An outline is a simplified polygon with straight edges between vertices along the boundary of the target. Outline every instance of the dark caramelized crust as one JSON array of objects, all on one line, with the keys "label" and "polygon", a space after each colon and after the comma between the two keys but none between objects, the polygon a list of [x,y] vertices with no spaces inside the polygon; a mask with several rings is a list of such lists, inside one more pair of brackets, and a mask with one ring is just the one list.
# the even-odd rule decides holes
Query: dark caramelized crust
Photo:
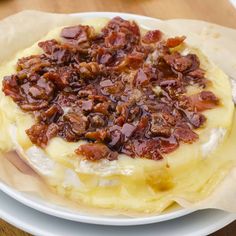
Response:
[{"label": "dark caramelized crust", "polygon": [[[79,140],[86,140],[90,142],[79,147],[75,152],[92,161],[103,159],[115,160],[120,152],[133,157],[141,157],[156,160],[162,159],[163,155],[171,152],[178,148],[181,142],[193,144],[199,137],[193,130],[202,126],[206,120],[205,116],[199,112],[213,108],[218,105],[218,99],[211,91],[206,91],[207,81],[197,56],[192,53],[184,56],[177,52],[173,53],[171,49],[183,43],[185,36],[166,39],[162,39],[163,35],[159,30],[149,31],[142,38],[139,28],[136,23],[117,17],[109,21],[99,34],[95,34],[93,27],[80,25],[64,28],[61,32],[62,41],[50,40],[38,43],[44,52],[40,55],[34,55],[19,59],[17,65],[17,73],[3,78],[3,92],[14,100],[21,109],[34,115],[37,123],[30,128],[26,132],[33,143],[44,148],[50,139],[56,136],[61,137],[69,142],[75,142]],[[186,87],[194,84],[205,89],[200,93],[187,97],[186,92]]]}]

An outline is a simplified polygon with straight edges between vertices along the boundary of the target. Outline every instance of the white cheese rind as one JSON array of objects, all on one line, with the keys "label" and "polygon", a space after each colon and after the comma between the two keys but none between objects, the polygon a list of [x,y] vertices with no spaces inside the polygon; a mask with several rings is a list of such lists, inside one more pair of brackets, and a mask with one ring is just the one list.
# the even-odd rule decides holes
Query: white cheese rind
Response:
[{"label": "white cheese rind", "polygon": [[80,180],[78,175],[76,174],[74,170],[70,169],[66,169],[65,172],[63,184],[63,187],[73,187],[80,188],[84,185],[83,184]]},{"label": "white cheese rind", "polygon": [[232,93],[232,97],[235,104],[236,104],[236,80],[232,79],[231,79]]},{"label": "white cheese rind", "polygon": [[25,152],[31,163],[35,168],[37,170],[42,174],[45,176],[52,176],[54,172],[56,165],[56,163],[46,155],[45,155],[44,151],[39,148],[35,146],[33,146],[28,149]]},{"label": "white cheese rind", "polygon": [[226,129],[224,128],[215,128],[211,130],[210,136],[207,142],[203,144],[202,144],[201,148],[203,157],[205,157],[215,150],[219,144],[223,139],[226,133]]},{"label": "white cheese rind", "polygon": [[101,176],[106,176],[118,174],[125,175],[132,175],[134,166],[127,166],[124,168],[121,167],[116,160],[112,161],[111,161],[104,159],[98,162],[91,162],[87,160],[82,160],[79,162],[78,163],[76,168],[76,172],[89,174],[93,174]]}]

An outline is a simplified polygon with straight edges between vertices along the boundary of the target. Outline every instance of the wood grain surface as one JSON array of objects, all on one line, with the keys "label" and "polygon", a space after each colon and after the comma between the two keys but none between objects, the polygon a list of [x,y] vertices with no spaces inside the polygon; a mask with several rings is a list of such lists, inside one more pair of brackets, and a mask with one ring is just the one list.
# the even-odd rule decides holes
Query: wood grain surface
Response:
[{"label": "wood grain surface", "polygon": [[[232,6],[228,0],[82,0],[84,1],[78,0],[71,1],[65,0],[55,0],[51,1],[47,0],[0,0],[0,20],[10,15],[26,9],[30,9],[61,13],[83,12],[90,11],[102,11],[125,12],[139,14],[162,19],[177,18],[183,18],[204,20],[230,27],[236,29],[236,9]],[[0,236],[28,236],[28,234],[10,225],[2,220],[0,220]],[[212,235],[216,236],[229,236],[236,235],[236,221],[230,225]]]}]

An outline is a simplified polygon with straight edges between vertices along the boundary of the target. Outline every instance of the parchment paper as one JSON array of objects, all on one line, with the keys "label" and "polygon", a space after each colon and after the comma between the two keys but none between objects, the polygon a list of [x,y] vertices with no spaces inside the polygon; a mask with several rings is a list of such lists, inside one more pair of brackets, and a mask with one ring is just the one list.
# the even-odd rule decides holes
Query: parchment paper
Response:
[{"label": "parchment paper", "polygon": [[[148,17],[143,20],[135,19],[143,28],[157,28],[170,35],[186,35],[188,42],[195,46],[200,48],[208,57],[220,67],[232,78],[236,79],[236,30],[205,22],[201,21],[178,19],[155,22]],[[0,63],[5,61],[14,56],[15,52],[30,46],[45,35],[52,29],[59,26],[82,23],[87,18],[63,14],[55,14],[36,11],[24,11],[0,21],[0,46],[1,50],[0,57]],[[89,211],[89,208],[82,208],[70,201],[64,199],[51,192],[36,173],[21,161],[14,152],[0,156],[0,180],[6,184],[17,190],[33,194],[49,201],[53,203],[71,208],[85,211]],[[182,207],[198,209],[209,208],[213,208],[222,209],[231,212],[236,212],[236,168],[233,168],[211,195],[203,201],[194,204],[187,202],[182,199],[175,199]],[[115,214],[107,212],[105,214]]]}]

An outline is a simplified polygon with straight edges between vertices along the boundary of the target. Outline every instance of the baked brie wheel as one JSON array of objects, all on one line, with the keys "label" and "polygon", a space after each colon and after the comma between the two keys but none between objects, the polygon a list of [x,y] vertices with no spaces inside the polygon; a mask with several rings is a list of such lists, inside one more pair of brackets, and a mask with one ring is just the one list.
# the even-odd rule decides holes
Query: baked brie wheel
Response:
[{"label": "baked brie wheel", "polygon": [[193,48],[188,45],[184,36],[171,37],[158,30],[145,31],[134,22],[116,17],[110,20],[90,21],[88,25],[81,25],[58,28],[48,33],[46,37],[25,50],[18,52],[12,60],[1,65],[0,72],[2,90],[0,107],[1,113],[1,150],[6,151],[15,149],[23,160],[35,170],[55,192],[81,204],[98,208],[109,209],[119,212],[160,213],[180,198],[193,202],[203,199],[212,191],[222,176],[216,174],[222,163],[216,151],[223,147],[231,128],[234,108],[231,95],[231,87],[227,75],[204,56],[199,49]]}]

